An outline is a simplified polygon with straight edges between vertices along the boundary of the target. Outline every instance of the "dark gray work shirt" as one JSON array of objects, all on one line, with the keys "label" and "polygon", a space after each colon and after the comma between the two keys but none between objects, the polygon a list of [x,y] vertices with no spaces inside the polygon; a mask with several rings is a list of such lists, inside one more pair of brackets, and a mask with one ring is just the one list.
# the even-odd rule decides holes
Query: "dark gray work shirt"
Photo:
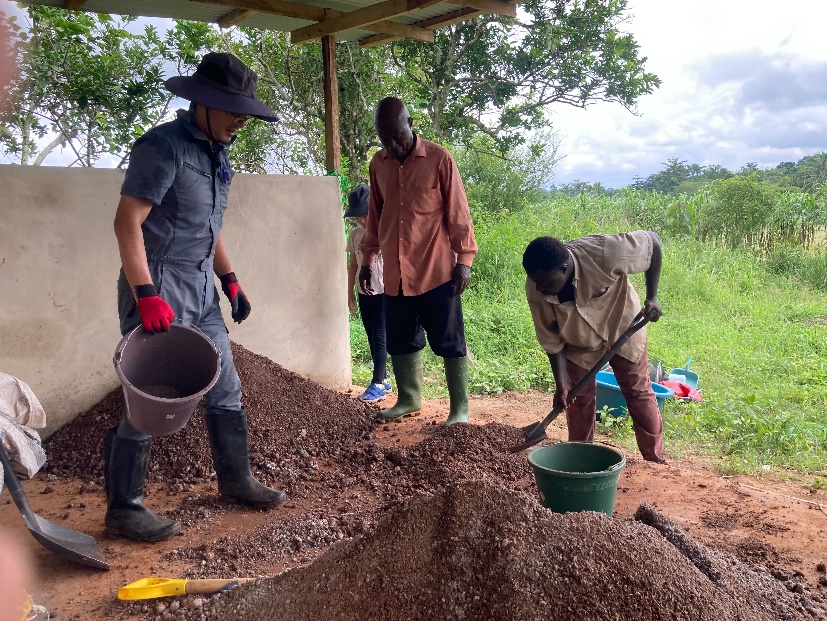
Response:
[{"label": "dark gray work shirt", "polygon": [[[154,204],[142,226],[148,265],[157,292],[173,307],[176,317],[197,325],[209,314],[217,312],[217,300],[214,295],[213,258],[227,203],[230,183],[234,174],[224,144],[215,143],[211,146],[206,136],[195,124],[189,111],[179,109],[176,120],[157,126],[138,139],[133,146],[121,193],[150,201]],[[119,309],[122,333],[139,320],[128,284],[122,273],[119,286]]]},{"label": "dark gray work shirt", "polygon": [[216,143],[211,147],[205,135],[195,124],[189,111],[179,109],[176,120],[157,126],[139,138],[133,146],[121,193],[151,201],[154,205],[142,226],[148,262],[155,263],[197,265],[201,271],[210,270],[216,242],[221,229],[233,172],[224,144]]}]

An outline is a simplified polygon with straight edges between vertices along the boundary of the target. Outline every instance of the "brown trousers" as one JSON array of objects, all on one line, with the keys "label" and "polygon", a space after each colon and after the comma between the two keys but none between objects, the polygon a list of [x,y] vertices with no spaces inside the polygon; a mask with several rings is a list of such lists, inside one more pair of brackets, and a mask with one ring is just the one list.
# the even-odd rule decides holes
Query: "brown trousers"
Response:
[{"label": "brown trousers", "polygon": [[[618,355],[612,356],[610,363],[621,391],[626,401],[639,448],[645,460],[666,463],[663,451],[663,423],[649,376],[647,351],[645,348],[639,363],[633,363]],[[593,441],[595,429],[596,395],[596,379],[593,378],[578,394],[566,411],[569,441],[578,441],[589,442]],[[567,370],[571,387],[576,385],[589,371],[567,360]]]}]

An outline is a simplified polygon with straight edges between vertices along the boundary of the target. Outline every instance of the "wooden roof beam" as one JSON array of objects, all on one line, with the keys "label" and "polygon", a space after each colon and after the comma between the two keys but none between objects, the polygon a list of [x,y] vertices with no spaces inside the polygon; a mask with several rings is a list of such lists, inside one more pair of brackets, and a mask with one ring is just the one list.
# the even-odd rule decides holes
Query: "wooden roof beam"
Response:
[{"label": "wooden roof beam", "polygon": [[516,5],[498,0],[445,0],[451,4],[476,9],[487,14],[495,14],[512,18],[516,18]]},{"label": "wooden roof beam", "polygon": [[65,3],[64,8],[68,10],[80,10],[83,5],[85,4],[86,0],[66,0]]},{"label": "wooden roof beam", "polygon": [[292,31],[290,40],[295,45],[344,31],[354,29],[361,29],[374,30],[370,26],[384,20],[422,9],[440,2],[440,0],[386,0],[376,4],[370,5],[315,24]]},{"label": "wooden roof beam", "polygon": [[[432,30],[444,27],[479,16],[484,12],[469,8],[464,8],[439,16],[418,22],[412,25]],[[386,36],[381,34],[377,34],[360,40],[360,47],[365,48],[373,47],[401,39],[404,37],[396,36]]]},{"label": "wooden roof beam", "polygon": [[285,0],[190,0],[196,2],[224,6],[234,10],[239,9],[266,13],[318,22],[337,16],[341,12]]},{"label": "wooden roof beam", "polygon": [[[231,7],[235,10],[243,10],[280,15],[309,21],[320,22],[348,14],[334,9],[324,9],[317,7],[284,0],[191,0],[210,4]],[[430,29],[383,20],[371,24],[365,28],[386,37],[408,38],[425,42],[434,42],[434,33]]]},{"label": "wooden roof beam", "polygon": [[221,17],[217,22],[220,28],[224,29],[229,28],[242,22],[251,16],[257,13],[257,11],[245,9],[236,9]]}]

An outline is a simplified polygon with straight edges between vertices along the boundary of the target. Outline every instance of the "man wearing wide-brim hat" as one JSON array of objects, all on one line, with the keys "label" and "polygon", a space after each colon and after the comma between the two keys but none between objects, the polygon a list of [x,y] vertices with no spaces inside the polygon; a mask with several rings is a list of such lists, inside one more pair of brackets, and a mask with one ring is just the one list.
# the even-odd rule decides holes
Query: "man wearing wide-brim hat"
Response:
[{"label": "man wearing wide-brim hat", "polygon": [[[220,233],[233,173],[226,149],[251,117],[274,123],[279,117],[255,96],[257,75],[232,54],[207,53],[192,76],[173,77],[164,83],[171,92],[191,102],[189,110],[178,110],[176,119],[151,129],[133,144],[114,224],[122,263],[118,289],[118,308],[122,335],[142,325],[145,330],[165,331],[176,318],[194,325],[211,338],[221,352],[220,378],[206,396],[206,420],[220,494],[254,506],[273,506],[285,501],[285,492],[263,486],[251,475],[246,417],[241,402],[241,384],[234,364],[227,330],[220,311],[214,276],[218,276],[231,305],[232,317],[238,324],[250,315],[251,306],[235,275]],[[148,469],[152,437],[136,430],[124,415],[119,426],[108,431],[105,448],[105,475],[108,507],[105,522],[110,533],[145,541],[157,541],[173,536],[180,525],[143,507],[143,488]]]}]

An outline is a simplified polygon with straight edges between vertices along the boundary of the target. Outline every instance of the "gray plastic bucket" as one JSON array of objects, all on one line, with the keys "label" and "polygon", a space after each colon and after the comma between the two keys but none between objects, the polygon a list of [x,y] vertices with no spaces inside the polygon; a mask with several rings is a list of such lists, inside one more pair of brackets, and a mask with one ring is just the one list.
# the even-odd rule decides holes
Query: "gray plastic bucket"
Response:
[{"label": "gray plastic bucket", "polygon": [[174,322],[166,332],[148,332],[141,325],[125,335],[118,344],[114,357],[115,370],[122,384],[129,423],[139,432],[155,436],[172,435],[184,427],[201,399],[216,383],[220,370],[220,353],[211,339],[198,329],[182,322]]}]

